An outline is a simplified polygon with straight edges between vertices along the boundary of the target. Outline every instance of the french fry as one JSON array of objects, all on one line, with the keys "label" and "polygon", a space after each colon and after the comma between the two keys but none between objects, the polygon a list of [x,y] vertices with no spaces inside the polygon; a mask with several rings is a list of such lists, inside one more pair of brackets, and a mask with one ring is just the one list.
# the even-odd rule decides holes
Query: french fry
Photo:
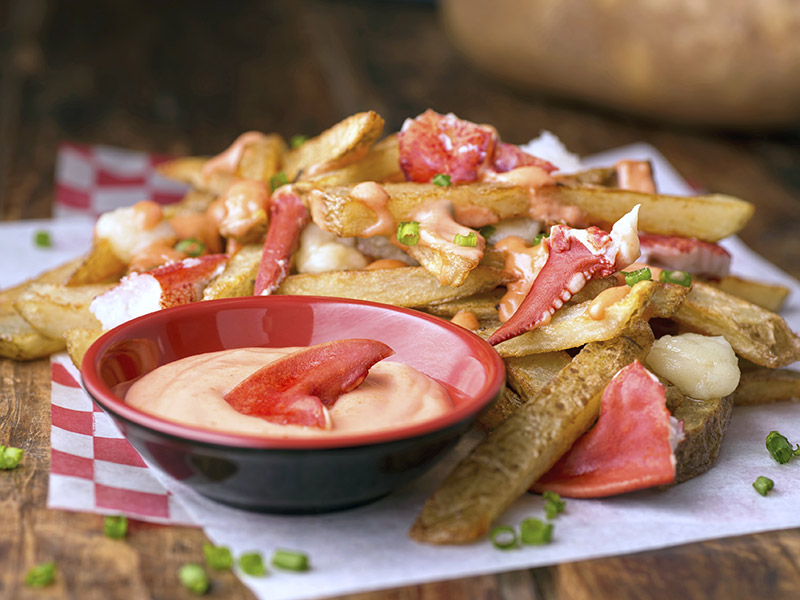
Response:
[{"label": "french fry", "polygon": [[89,348],[104,332],[100,329],[95,329],[73,328],[66,331],[64,336],[66,343],[66,348],[69,356],[76,368],[80,369],[83,358],[86,352]]},{"label": "french fry", "polygon": [[51,283],[62,284],[68,281],[73,272],[85,259],[81,257],[70,261],[44,272],[13,287],[0,291],[0,304],[5,303],[11,303],[33,283]]},{"label": "french fry", "polygon": [[127,263],[115,253],[111,241],[106,238],[95,238],[91,249],[69,279],[66,285],[76,286],[114,281],[118,280],[127,269]]},{"label": "french fry", "polygon": [[405,177],[399,166],[399,150],[396,135],[391,135],[372,146],[364,157],[356,162],[336,170],[330,171],[314,177],[310,177],[309,181],[321,186],[341,186],[365,181],[386,182],[404,182]]},{"label": "french fry", "polygon": [[163,213],[165,218],[169,219],[179,214],[186,213],[201,213],[205,211],[217,196],[210,192],[194,189],[190,189],[179,202],[172,204],[163,207]]},{"label": "french fry", "polygon": [[223,298],[247,296],[253,295],[255,281],[262,255],[262,246],[258,244],[248,244],[241,248],[227,263],[223,272],[206,287],[203,293],[203,300],[210,300]]},{"label": "french fry", "polygon": [[620,337],[604,342],[590,343],[536,395],[511,415],[462,461],[427,502],[410,531],[411,537],[418,541],[441,544],[472,542],[485,534],[494,520],[552,466],[591,425],[598,416],[601,396],[606,385],[617,371],[634,360],[645,356],[653,340],[652,332],[644,321],[638,320]]},{"label": "french fry", "polygon": [[479,320],[484,320],[489,319],[496,320],[498,313],[497,305],[503,295],[504,291],[497,288],[471,296],[456,299],[434,304],[427,305],[421,308],[427,312],[445,318],[451,318],[457,313],[461,311],[468,311],[474,313]]},{"label": "french fry", "polygon": [[748,301],[772,312],[779,312],[789,294],[789,290],[786,286],[764,283],[757,281],[744,279],[734,276],[727,276],[716,282],[708,282],[709,284],[723,291]]},{"label": "french fry", "polygon": [[[476,211],[483,215],[488,212],[499,220],[528,215],[530,197],[527,188],[489,183],[473,183],[442,187],[432,184],[404,183],[387,183],[382,186],[388,196],[387,208],[397,222],[413,220],[416,213],[425,204],[438,200],[446,200],[454,206],[457,221],[464,222],[458,215]],[[353,185],[326,187],[304,182],[295,186],[295,190],[310,208],[315,221],[321,227],[342,237],[358,236],[377,222],[378,214],[366,203],[352,194]]]},{"label": "french fry", "polygon": [[761,366],[774,368],[786,366],[800,359],[800,339],[789,327],[782,317],[763,308],[704,283],[694,282],[680,308],[671,318],[678,323],[706,335],[723,335],[737,354]]},{"label": "french fry", "polygon": [[788,401],[800,401],[800,372],[786,369],[773,369],[762,367],[757,367],[752,369],[742,370],[738,387],[732,394],[735,406],[749,406]]},{"label": "french fry", "polygon": [[35,329],[46,337],[57,339],[62,337],[68,328],[101,328],[100,323],[89,310],[89,305],[95,297],[111,288],[114,284],[100,284],[77,286],[69,286],[54,284],[35,283],[31,285],[16,299],[14,306],[18,313]]},{"label": "french fry", "polygon": [[336,169],[340,169],[361,159],[365,156],[372,145],[381,135],[385,121],[373,110],[352,115],[315,137],[306,141],[300,146],[289,151],[285,157],[283,170],[289,181],[307,179]]},{"label": "french fry", "polygon": [[53,353],[62,350],[65,346],[63,339],[53,339],[44,336],[31,327],[29,323],[18,314],[10,302],[1,302],[0,307],[0,357],[8,358],[16,360],[32,360],[48,356]]},{"label": "french fry", "polygon": [[478,423],[487,431],[493,430],[509,417],[515,411],[525,403],[521,398],[514,390],[507,386],[505,386],[496,402],[487,410],[478,417]]},{"label": "french fry", "polygon": [[676,466],[676,474],[675,483],[681,483],[705,472],[714,465],[719,455],[720,449],[729,425],[733,406],[733,396],[703,400],[687,398],[672,412],[676,419],[683,421],[684,439],[675,450]]},{"label": "french fry", "polygon": [[[555,312],[548,324],[496,345],[495,349],[504,358],[575,348],[587,343],[608,340],[617,336],[628,327],[631,322],[642,316],[658,284],[652,281],[642,281],[633,286],[625,297],[607,307],[604,318],[598,320],[591,317],[588,310],[593,301],[589,300],[577,305],[565,306]],[[488,327],[477,332],[481,337],[487,338],[495,331],[497,327]]]},{"label": "french fry", "polygon": [[653,295],[650,300],[644,317],[649,320],[650,317],[665,318],[672,317],[679,309],[690,291],[687,287],[677,284],[659,282],[654,291]]},{"label": "french fry", "polygon": [[750,203],[733,197],[718,194],[692,197],[681,197],[597,187],[574,187],[558,185],[540,189],[536,197],[566,205],[577,206],[584,212],[591,223],[614,223],[637,204],[641,205],[639,216],[639,229],[649,233],[692,237],[711,242],[716,242],[741,230],[753,214],[754,206]]},{"label": "french fry", "polygon": [[460,287],[442,285],[423,266],[402,268],[356,271],[335,271],[317,274],[292,275],[286,278],[276,293],[290,295],[307,295],[330,296],[373,301],[405,307],[418,307],[472,295],[492,289],[509,281],[508,273],[487,267],[478,267],[472,271]]}]

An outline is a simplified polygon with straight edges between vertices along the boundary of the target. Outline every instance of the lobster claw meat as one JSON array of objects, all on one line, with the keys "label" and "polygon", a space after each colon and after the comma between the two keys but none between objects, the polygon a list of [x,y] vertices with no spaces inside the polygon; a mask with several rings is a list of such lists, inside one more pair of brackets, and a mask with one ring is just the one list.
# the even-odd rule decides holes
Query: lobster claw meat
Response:
[{"label": "lobster claw meat", "polygon": [[672,417],[666,407],[665,387],[638,362],[634,361],[616,374],[603,392],[601,413],[595,427],[579,438],[570,450],[531,489],[537,492],[549,490],[571,498],[589,498],[604,497],[671,483],[675,480],[676,460],[674,450],[683,438],[683,422]]},{"label": "lobster claw meat", "polygon": [[203,290],[211,280],[222,272],[229,257],[224,254],[210,254],[204,256],[188,258],[170,263],[142,273],[134,272],[124,277],[119,284],[94,299],[89,309],[107,330],[136,317],[163,309],[198,301],[202,298]]},{"label": "lobster claw meat", "polygon": [[263,248],[262,257],[256,279],[254,295],[268,295],[274,292],[289,272],[291,256],[298,242],[301,232],[310,220],[309,212],[296,193],[292,191],[291,186],[284,186],[275,192],[270,200],[270,222]]},{"label": "lobster claw meat", "polygon": [[546,262],[537,275],[528,293],[514,314],[488,338],[488,342],[494,345],[547,323],[551,315],[593,278],[608,276],[634,262],[640,256],[637,231],[638,206],[617,221],[610,234],[594,226],[582,231],[563,225],[557,225],[551,228],[551,236],[542,241],[549,253]]},{"label": "lobster claw meat", "polygon": [[272,422],[322,428],[329,426],[325,407],[332,406],[341,395],[358,387],[364,381],[372,365],[395,353],[389,346],[376,340],[366,339],[344,339],[325,343],[298,350],[261,368],[234,387],[224,398],[234,409],[243,414],[261,417]]},{"label": "lobster claw meat", "polygon": [[537,166],[549,173],[557,168],[548,162],[530,155],[513,145],[500,142],[497,131],[492,127],[460,119],[453,114],[442,115],[429,109],[414,119],[407,119],[397,137],[400,155],[400,164],[407,180],[424,183],[430,182],[437,173],[450,175],[452,184],[478,181],[485,173],[504,172],[523,166]]}]

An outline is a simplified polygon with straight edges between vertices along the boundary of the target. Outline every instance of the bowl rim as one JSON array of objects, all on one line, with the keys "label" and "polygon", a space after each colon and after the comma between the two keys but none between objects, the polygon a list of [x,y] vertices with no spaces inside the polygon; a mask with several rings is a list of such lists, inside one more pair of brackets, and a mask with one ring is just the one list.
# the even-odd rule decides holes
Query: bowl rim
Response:
[{"label": "bowl rim", "polygon": [[[316,296],[269,295],[240,297],[198,302],[160,310],[128,321],[106,332],[93,343],[86,352],[81,364],[81,379],[85,390],[104,410],[117,417],[143,428],[186,442],[240,449],[312,450],[355,447],[407,440],[444,430],[468,419],[474,418],[498,396],[505,382],[505,367],[502,359],[491,345],[471,331],[441,318],[407,308],[361,300]],[[166,322],[177,312],[216,311],[255,303],[273,304],[322,304],[361,305],[427,321],[450,331],[466,342],[472,356],[478,359],[486,373],[486,382],[474,393],[464,394],[468,399],[455,409],[434,418],[415,424],[369,432],[313,437],[299,437],[277,438],[258,435],[219,431],[183,424],[154,415],[128,405],[103,382],[96,367],[99,359],[109,346],[121,339],[131,338],[125,333],[147,321]]]}]

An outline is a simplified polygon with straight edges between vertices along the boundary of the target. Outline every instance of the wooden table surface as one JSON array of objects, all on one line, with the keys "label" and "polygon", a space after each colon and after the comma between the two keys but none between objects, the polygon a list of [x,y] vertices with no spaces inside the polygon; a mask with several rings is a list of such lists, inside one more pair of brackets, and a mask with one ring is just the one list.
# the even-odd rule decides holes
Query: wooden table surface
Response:
[{"label": "wooden table surface", "polygon": [[[740,236],[754,249],[795,276],[800,277],[800,128],[759,136],[700,132],[634,120],[556,99],[518,96],[471,69],[448,44],[432,5],[426,3],[289,1],[265,3],[207,2],[156,3],[87,1],[55,3],[21,0],[0,5],[0,217],[9,220],[50,216],[56,143],[66,140],[177,154],[218,152],[244,129],[313,134],[354,112],[371,108],[383,115],[390,131],[428,107],[497,126],[506,141],[524,142],[545,128],[555,131],[572,150],[583,154],[638,141],[654,143],[687,179],[708,189],[745,198],[757,204],[757,214]],[[0,443],[25,448],[25,467],[0,476],[0,598],[189,598],[174,575],[182,563],[201,560],[201,530],[134,523],[125,543],[104,538],[101,517],[45,509],[49,460],[49,371],[47,361],[20,363],[0,361]],[[420,598],[625,599],[795,597],[800,589],[800,531],[789,530],[688,545],[651,552],[350,596],[364,600]],[[21,583],[28,568],[51,558],[59,564],[58,583],[44,590],[30,590]],[[230,574],[215,575],[211,597],[250,598],[250,593]]]}]

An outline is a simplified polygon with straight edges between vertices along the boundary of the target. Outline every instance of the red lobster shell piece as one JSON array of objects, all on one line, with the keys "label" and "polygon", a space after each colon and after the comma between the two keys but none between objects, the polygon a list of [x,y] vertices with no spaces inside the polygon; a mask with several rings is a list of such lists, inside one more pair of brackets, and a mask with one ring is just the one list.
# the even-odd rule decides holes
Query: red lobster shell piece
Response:
[{"label": "red lobster shell piece", "polygon": [[234,409],[243,414],[261,417],[272,422],[323,428],[327,426],[325,406],[332,406],[341,395],[358,387],[364,381],[372,365],[395,353],[390,347],[379,341],[367,339],[348,339],[324,343],[300,350],[275,361],[258,370],[233,388],[224,398]]},{"label": "red lobster shell piece", "polygon": [[731,255],[723,248],[717,244],[683,237],[640,233],[641,262],[667,269],[684,271],[708,278],[719,279],[729,274],[731,259]]},{"label": "red lobster shell piece", "polygon": [[552,314],[584,286],[591,279],[610,275],[632,263],[639,255],[636,225],[638,206],[615,224],[610,234],[596,227],[581,230],[562,225],[552,226],[550,238],[542,240],[549,252],[547,260],[534,281],[527,295],[515,313],[487,339],[490,344],[495,345],[548,322]]},{"label": "red lobster shell piece", "polygon": [[594,428],[579,438],[568,453],[532,487],[532,491],[550,490],[563,496],[575,498],[589,498],[604,497],[671,483],[675,478],[675,447],[683,438],[683,423],[673,418],[667,409],[664,386],[636,360],[618,372],[603,392],[601,414]]},{"label": "red lobster shell piece", "polygon": [[274,292],[289,272],[291,255],[295,248],[302,230],[308,223],[310,218],[308,210],[297,195],[289,186],[277,190],[270,200],[270,222],[263,249],[262,257],[256,279],[254,295],[268,295]]},{"label": "red lobster shell piece", "polygon": [[549,173],[557,168],[548,162],[530,155],[513,145],[500,142],[496,130],[492,127],[460,119],[453,114],[441,115],[430,109],[413,119],[407,119],[397,137],[400,151],[400,165],[409,181],[429,183],[436,174],[449,174],[453,183],[473,182],[479,180],[484,172],[505,172],[522,166],[537,166]]}]

